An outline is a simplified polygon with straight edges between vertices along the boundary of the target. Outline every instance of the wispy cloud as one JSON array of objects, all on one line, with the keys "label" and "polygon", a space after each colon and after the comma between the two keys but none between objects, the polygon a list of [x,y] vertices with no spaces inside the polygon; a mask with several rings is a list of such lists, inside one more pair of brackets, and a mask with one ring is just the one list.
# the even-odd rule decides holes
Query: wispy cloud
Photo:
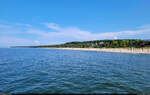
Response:
[{"label": "wispy cloud", "polygon": [[46,26],[50,29],[59,31],[62,30],[60,26],[59,28],[59,25],[55,23],[40,23]]},{"label": "wispy cloud", "polygon": [[33,25],[27,24],[18,23],[15,25],[20,26],[27,27],[31,27]]},{"label": "wispy cloud", "polygon": [[[0,31],[0,33],[5,34],[6,34],[5,36],[1,36],[0,34],[0,45],[7,45],[11,46],[16,45],[39,45],[54,44],[58,44],[66,42],[75,41],[81,41],[96,40],[107,39],[111,39],[128,38],[131,36],[144,35],[150,35],[150,26],[148,25],[141,26],[136,30],[127,30],[116,32],[109,32],[93,33],[89,31],[83,30],[76,27],[61,27],[60,25],[53,23],[42,23],[42,25],[43,25],[49,29],[50,30],[46,30],[39,28],[41,29],[31,27],[27,27],[28,25],[24,25],[21,27],[26,27],[25,29],[26,30],[16,30],[12,28],[10,30],[7,26],[1,25],[0,27],[2,28],[6,28],[8,32],[7,33],[5,32]],[[8,34],[8,36],[6,35]]]},{"label": "wispy cloud", "polygon": [[141,26],[138,28],[146,29],[150,29],[150,24],[146,24]]},{"label": "wispy cloud", "polygon": [[150,27],[142,28],[138,30],[128,30],[117,32],[113,32],[97,33],[92,33],[88,31],[82,30],[76,27],[61,27],[57,24],[53,23],[45,23],[43,24],[49,28],[50,29],[55,31],[45,31],[33,29],[28,30],[28,33],[39,35],[39,36],[51,39],[55,39],[59,38],[60,39],[61,37],[62,41],[64,39],[68,39],[69,42],[71,39],[74,40],[92,40],[107,39],[117,39],[118,37],[127,36],[140,35],[138,34],[150,33]]},{"label": "wispy cloud", "polygon": [[28,39],[16,37],[0,37],[0,44],[4,46],[8,46],[21,45],[34,45],[34,41]]},{"label": "wispy cloud", "polygon": [[3,28],[1,29],[6,28],[10,28],[10,26],[6,25],[4,25],[0,24],[0,28]]}]

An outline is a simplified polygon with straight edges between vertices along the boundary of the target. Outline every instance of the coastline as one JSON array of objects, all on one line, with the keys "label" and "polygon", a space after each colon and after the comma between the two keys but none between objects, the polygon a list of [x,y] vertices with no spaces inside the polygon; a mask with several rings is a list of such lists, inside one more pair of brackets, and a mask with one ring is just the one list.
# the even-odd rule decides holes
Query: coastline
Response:
[{"label": "coastline", "polygon": [[53,49],[57,49],[70,50],[77,50],[90,51],[96,51],[109,52],[123,53],[127,53],[138,54],[150,54],[150,48],[50,48]]}]

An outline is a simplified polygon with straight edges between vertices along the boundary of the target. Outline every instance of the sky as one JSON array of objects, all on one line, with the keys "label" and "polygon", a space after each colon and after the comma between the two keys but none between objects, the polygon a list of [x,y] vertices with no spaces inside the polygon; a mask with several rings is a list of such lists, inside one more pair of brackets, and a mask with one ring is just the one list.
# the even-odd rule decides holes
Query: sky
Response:
[{"label": "sky", "polygon": [[102,40],[105,39],[150,39],[150,0],[0,0],[0,47],[17,46],[40,45],[48,45],[57,44],[74,41]]}]

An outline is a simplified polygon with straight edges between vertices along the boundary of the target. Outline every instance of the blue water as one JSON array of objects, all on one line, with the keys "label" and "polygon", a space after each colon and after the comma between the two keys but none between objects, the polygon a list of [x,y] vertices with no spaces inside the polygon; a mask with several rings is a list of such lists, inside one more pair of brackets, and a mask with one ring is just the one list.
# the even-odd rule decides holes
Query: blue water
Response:
[{"label": "blue water", "polygon": [[49,49],[45,49],[13,48],[7,49],[9,48],[1,48],[0,51],[0,93],[150,93],[150,55],[142,54],[135,54],[115,53],[111,53],[91,51],[83,51],[63,50]]}]

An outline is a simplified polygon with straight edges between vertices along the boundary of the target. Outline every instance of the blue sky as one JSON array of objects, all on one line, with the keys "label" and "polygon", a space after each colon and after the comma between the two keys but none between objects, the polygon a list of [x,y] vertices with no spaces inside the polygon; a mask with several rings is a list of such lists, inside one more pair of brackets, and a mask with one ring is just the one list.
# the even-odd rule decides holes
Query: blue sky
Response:
[{"label": "blue sky", "polygon": [[106,39],[150,39],[150,0],[1,0],[0,3],[0,47],[6,46],[25,45],[39,45],[56,44],[73,41],[97,40]]}]

